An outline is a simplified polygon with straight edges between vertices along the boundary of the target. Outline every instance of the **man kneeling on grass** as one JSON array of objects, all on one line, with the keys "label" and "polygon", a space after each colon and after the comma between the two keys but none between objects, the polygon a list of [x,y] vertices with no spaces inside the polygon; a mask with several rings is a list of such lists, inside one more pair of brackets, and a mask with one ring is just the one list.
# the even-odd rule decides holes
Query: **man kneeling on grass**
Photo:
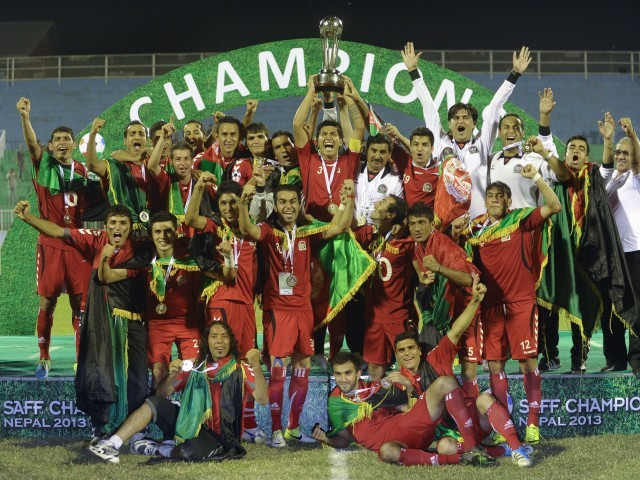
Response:
[{"label": "man kneeling on grass", "polygon": [[[348,447],[352,437],[362,446],[378,453],[380,460],[400,465],[426,465],[457,464],[488,465],[495,462],[494,458],[476,447],[477,443],[473,435],[474,426],[465,404],[462,391],[455,377],[450,375],[437,377],[406,413],[395,413],[392,408],[408,403],[414,387],[409,381],[406,386],[394,384],[387,378],[374,382],[364,382],[360,380],[360,361],[350,353],[341,352],[334,358],[333,371],[337,385],[330,395],[328,403],[329,418],[332,428],[327,434],[316,425],[311,433],[318,441],[336,448]],[[435,438],[436,429],[446,409],[455,420],[464,439],[463,453],[447,455],[428,452],[428,448]],[[473,287],[473,297],[461,316],[466,316],[471,321],[487,289],[475,277]]]},{"label": "man kneeling on grass", "polygon": [[[170,363],[168,375],[158,385],[155,396],[149,397],[142,406],[131,414],[113,436],[100,440],[96,445],[88,447],[88,454],[111,463],[119,463],[119,448],[130,438],[130,453],[154,456],[158,455],[169,461],[216,461],[241,458],[247,453],[240,443],[244,404],[248,395],[253,394],[255,402],[266,405],[268,401],[268,387],[260,367],[258,349],[249,350],[246,355],[246,363],[238,361],[238,353],[236,340],[230,327],[225,323],[218,321],[209,324],[205,330],[201,342],[201,348],[195,364],[177,359]],[[146,439],[140,434],[153,421],[163,432],[165,438],[175,438],[176,442],[159,443]],[[182,390],[181,407],[166,399],[174,392]]]}]

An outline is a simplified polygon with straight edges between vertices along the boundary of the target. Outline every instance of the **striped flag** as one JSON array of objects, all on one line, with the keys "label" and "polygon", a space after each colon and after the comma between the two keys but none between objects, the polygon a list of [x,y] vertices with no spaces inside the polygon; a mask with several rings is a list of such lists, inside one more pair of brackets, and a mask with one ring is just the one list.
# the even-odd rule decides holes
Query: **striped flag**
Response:
[{"label": "striped flag", "polygon": [[382,129],[386,124],[375,111],[371,104],[368,102],[366,102],[369,110],[369,132],[371,136],[377,135]]}]

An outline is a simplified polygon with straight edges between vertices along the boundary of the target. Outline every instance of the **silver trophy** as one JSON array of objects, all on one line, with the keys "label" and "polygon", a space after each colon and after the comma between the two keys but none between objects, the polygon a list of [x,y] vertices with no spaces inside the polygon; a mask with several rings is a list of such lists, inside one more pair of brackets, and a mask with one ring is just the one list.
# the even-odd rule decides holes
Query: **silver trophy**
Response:
[{"label": "silver trophy", "polygon": [[315,85],[316,91],[330,91],[343,93],[344,88],[344,80],[340,71],[336,69],[336,61],[338,57],[338,47],[343,27],[342,21],[336,17],[326,17],[320,21],[319,27],[322,44],[323,54],[323,67],[320,71],[315,81]]}]

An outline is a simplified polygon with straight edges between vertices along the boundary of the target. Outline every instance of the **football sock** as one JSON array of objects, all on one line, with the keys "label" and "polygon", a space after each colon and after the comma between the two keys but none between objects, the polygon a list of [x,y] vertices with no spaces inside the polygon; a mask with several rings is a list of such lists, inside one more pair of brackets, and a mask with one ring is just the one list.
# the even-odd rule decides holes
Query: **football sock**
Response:
[{"label": "football sock", "polygon": [[40,351],[40,359],[50,359],[49,352],[49,348],[51,337],[51,333],[53,322],[53,315],[48,313],[40,308],[37,318],[37,331],[38,343]]},{"label": "football sock", "polygon": [[509,446],[514,450],[520,447],[521,443],[519,439],[513,422],[506,408],[496,401],[491,404],[487,411],[487,416],[492,427],[505,438]]},{"label": "football sock", "polygon": [[463,391],[466,404],[468,408],[475,408],[475,402],[479,395],[479,389],[478,385],[477,378],[472,380],[463,378],[461,387]]},{"label": "football sock", "polygon": [[403,449],[401,451],[399,463],[404,466],[421,465],[435,465],[458,464],[461,454],[447,455],[441,455],[436,453],[432,453],[417,449]]},{"label": "football sock", "polygon": [[257,427],[255,415],[255,401],[252,395],[248,395],[247,401],[244,410],[243,421],[243,425],[244,429],[252,429]]},{"label": "football sock", "polygon": [[507,392],[508,394],[508,382],[505,371],[498,374],[490,374],[490,387],[492,395],[506,408],[508,407]]},{"label": "football sock", "polygon": [[123,444],[123,440],[118,436],[116,435],[112,435],[107,441],[113,444],[115,448],[119,450]]},{"label": "football sock", "polygon": [[458,429],[464,439],[463,448],[465,452],[474,448],[477,444],[474,434],[474,428],[473,421],[466,406],[461,388],[458,387],[445,396],[445,401],[447,410],[457,423]]},{"label": "football sock", "polygon": [[529,409],[527,425],[532,425],[539,426],[539,417],[541,401],[541,377],[537,368],[533,372],[525,373],[524,372],[523,379],[524,388],[528,403]]},{"label": "football sock", "polygon": [[293,372],[289,387],[290,413],[289,412],[288,428],[291,429],[297,428],[299,424],[300,415],[306,399],[309,383],[309,376],[310,368],[295,368]]},{"label": "football sock", "polygon": [[281,418],[284,393],[284,384],[286,373],[286,367],[282,366],[272,366],[270,375],[268,391],[271,416],[272,418],[272,431],[282,430],[282,425]]}]

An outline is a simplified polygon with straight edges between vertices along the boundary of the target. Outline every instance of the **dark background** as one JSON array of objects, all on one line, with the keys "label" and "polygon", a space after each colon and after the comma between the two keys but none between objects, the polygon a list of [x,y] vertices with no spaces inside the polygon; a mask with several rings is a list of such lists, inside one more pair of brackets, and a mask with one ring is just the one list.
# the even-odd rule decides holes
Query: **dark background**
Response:
[{"label": "dark background", "polygon": [[256,44],[284,39],[318,37],[318,21],[326,15],[337,15],[344,23],[343,39],[399,50],[407,40],[413,40],[417,48],[437,50],[460,49],[514,49],[523,44],[530,46],[532,50],[640,50],[640,34],[637,27],[640,16],[640,0],[584,2],[556,0],[552,2],[442,0],[438,1],[357,0],[347,1],[296,0],[253,1],[223,0],[167,2],[159,1],[25,1],[9,0],[0,7],[0,21],[55,21],[49,36],[53,55],[132,53],[213,52],[230,50]]}]

